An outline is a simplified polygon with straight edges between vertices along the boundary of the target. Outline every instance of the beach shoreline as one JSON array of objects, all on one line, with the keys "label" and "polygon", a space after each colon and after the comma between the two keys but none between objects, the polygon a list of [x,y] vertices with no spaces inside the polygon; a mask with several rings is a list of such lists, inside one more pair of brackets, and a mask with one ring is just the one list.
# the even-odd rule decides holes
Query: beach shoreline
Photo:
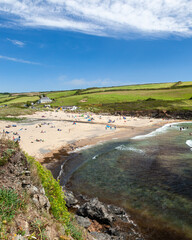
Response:
[{"label": "beach shoreline", "polygon": [[44,159],[52,156],[63,148],[68,152],[73,151],[86,146],[91,146],[97,144],[102,141],[109,141],[116,138],[121,139],[134,137],[134,136],[147,133],[166,124],[182,121],[180,120],[174,120],[164,119],[127,117],[107,115],[98,115],[90,113],[83,114],[71,113],[66,113],[62,111],[53,112],[49,111],[45,112],[37,112],[33,115],[25,116],[25,121],[18,123],[4,121],[0,121],[0,137],[7,132],[6,136],[11,140],[16,139],[20,136],[20,145],[22,150],[26,152],[37,160],[42,163]]},{"label": "beach shoreline", "polygon": [[82,139],[75,141],[75,140],[71,143],[64,145],[63,146],[56,149],[53,149],[50,153],[44,154],[45,155],[41,158],[37,160],[43,164],[44,164],[44,162],[45,158],[48,163],[48,159],[53,159],[55,154],[56,155],[61,152],[65,152],[68,154],[79,152],[86,148],[90,148],[95,146],[95,145],[104,143],[105,142],[119,139],[120,140],[127,139],[140,135],[144,135],[149,133],[165,125],[167,123],[162,123],[164,124],[155,124],[146,129],[146,128],[143,127],[137,128],[132,127],[128,129],[128,128],[123,129],[117,132],[109,134],[105,134],[101,136],[94,137],[90,137],[83,139]]}]

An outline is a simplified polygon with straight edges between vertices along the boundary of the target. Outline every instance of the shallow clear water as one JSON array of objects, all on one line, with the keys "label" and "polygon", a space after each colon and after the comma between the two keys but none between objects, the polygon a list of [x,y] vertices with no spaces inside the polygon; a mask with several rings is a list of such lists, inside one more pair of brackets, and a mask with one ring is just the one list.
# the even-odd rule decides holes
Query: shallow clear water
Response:
[{"label": "shallow clear water", "polygon": [[[192,136],[189,135],[192,131],[192,123],[183,123],[181,124],[171,124],[171,127],[167,125],[147,135],[121,141],[117,140],[109,142],[84,150],[77,155],[66,168],[64,166],[64,172],[61,177],[61,184],[67,184],[74,191],[93,197],[98,196],[100,200],[116,204],[127,209],[133,208],[159,219],[159,218],[169,222],[174,226],[178,226],[184,230],[192,228],[192,152],[190,146],[192,147]],[[180,131],[181,126],[185,126],[185,130]]]}]

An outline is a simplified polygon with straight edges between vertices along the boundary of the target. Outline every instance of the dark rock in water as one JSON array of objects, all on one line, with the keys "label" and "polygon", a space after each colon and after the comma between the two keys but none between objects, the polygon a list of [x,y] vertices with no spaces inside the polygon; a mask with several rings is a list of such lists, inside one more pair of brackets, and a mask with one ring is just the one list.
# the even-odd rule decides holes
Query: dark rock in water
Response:
[{"label": "dark rock in water", "polygon": [[120,231],[119,227],[115,227],[117,228],[109,228],[107,232],[109,235],[119,236],[120,234],[119,230]]},{"label": "dark rock in water", "polygon": [[91,234],[95,239],[100,240],[111,240],[112,239],[110,235],[102,233],[96,232],[91,232]]},{"label": "dark rock in water", "polygon": [[78,209],[77,214],[81,216],[88,217],[91,219],[96,220],[100,223],[109,224],[111,225],[114,220],[115,220],[113,215],[109,213],[105,205],[98,200],[98,198],[93,198],[88,202],[84,204]]},{"label": "dark rock in water", "polygon": [[118,240],[125,240],[129,239],[128,233],[126,232],[122,232],[119,227],[115,227],[113,228],[109,228],[107,231],[107,232],[111,237],[111,239]]},{"label": "dark rock in water", "polygon": [[85,218],[81,216],[76,215],[76,217],[75,217],[77,221],[77,223],[81,226],[85,228],[88,228],[91,224],[91,222],[87,217]]},{"label": "dark rock in water", "polygon": [[84,201],[89,201],[89,198],[81,194],[79,194],[78,197]]},{"label": "dark rock in water", "polygon": [[108,212],[109,212],[114,215],[115,215],[115,219],[117,217],[121,219],[122,221],[126,222],[130,222],[131,220],[130,221],[130,216],[124,211],[125,210],[121,208],[113,205],[107,205],[107,208]]},{"label": "dark rock in water", "polygon": [[65,196],[65,199],[67,207],[71,207],[77,204],[78,202],[78,201],[74,196],[73,192],[65,190],[64,192]]},{"label": "dark rock in water", "polygon": [[122,234],[119,234],[119,236],[112,236],[108,234],[104,233],[96,232],[91,232],[91,235],[95,238],[93,239],[102,240],[125,240],[129,239],[126,233],[124,236],[122,232]]},{"label": "dark rock in water", "polygon": [[[139,230],[138,227],[127,213],[122,208],[112,205],[107,205],[101,202],[96,198],[94,198],[84,204],[77,210],[77,214],[81,216],[91,218],[89,219],[95,220],[101,224],[106,224],[108,224],[104,225],[104,232],[102,233],[98,233],[94,232],[92,233],[95,238],[99,240],[111,239],[112,240],[125,240],[129,239],[131,240],[142,239],[142,235]],[[116,224],[122,222],[121,223],[125,224],[128,228],[126,232],[125,229],[121,229],[121,227],[116,225]],[[106,225],[111,225],[109,229],[108,226]]]}]

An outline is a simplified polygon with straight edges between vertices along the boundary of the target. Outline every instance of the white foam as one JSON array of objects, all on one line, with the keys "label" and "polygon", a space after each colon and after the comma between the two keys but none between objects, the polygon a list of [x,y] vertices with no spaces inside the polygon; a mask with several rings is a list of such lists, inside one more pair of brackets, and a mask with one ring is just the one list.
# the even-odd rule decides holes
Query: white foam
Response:
[{"label": "white foam", "polygon": [[95,155],[92,159],[96,159],[99,155],[97,155],[99,154]]},{"label": "white foam", "polygon": [[170,124],[169,124],[164,125],[163,127],[159,128],[154,131],[151,132],[151,133],[144,135],[139,135],[132,138],[130,139],[142,139],[152,137],[163,133],[167,131],[169,125],[170,127]]},{"label": "white foam", "polygon": [[139,135],[132,138],[130,139],[143,139],[159,135],[166,132],[167,131],[172,128],[180,128],[180,126],[176,126],[183,123],[192,123],[192,122],[177,122],[175,123],[170,123],[166,124],[163,126],[148,134],[144,135]]},{"label": "white foam", "polygon": [[115,148],[116,150],[125,151],[129,151],[136,152],[142,154],[146,153],[144,152],[146,151],[132,147],[126,147],[125,145],[121,145]]},{"label": "white foam", "polygon": [[192,147],[192,140],[187,140],[186,143],[191,149]]},{"label": "white foam", "polygon": [[70,153],[74,153],[79,152],[83,150],[89,149],[90,148],[95,146],[93,145],[87,145],[87,146],[76,148],[76,149],[69,152]]}]

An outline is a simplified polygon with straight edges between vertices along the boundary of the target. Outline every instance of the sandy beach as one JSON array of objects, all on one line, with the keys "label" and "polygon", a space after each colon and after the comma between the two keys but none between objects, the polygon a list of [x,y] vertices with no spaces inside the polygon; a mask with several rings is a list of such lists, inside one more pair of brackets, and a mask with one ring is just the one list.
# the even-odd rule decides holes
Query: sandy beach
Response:
[{"label": "sandy beach", "polygon": [[0,123],[0,137],[5,136],[10,139],[20,139],[20,145],[23,150],[40,161],[45,157],[50,156],[54,152],[64,147],[71,151],[76,148],[95,144],[102,141],[110,140],[114,138],[127,138],[141,134],[152,129],[157,128],[167,123],[171,123],[176,121],[171,120],[143,118],[113,116],[107,115],[84,114],[66,113],[62,111],[47,111],[45,112],[38,112],[32,115],[24,116],[19,117],[26,117],[25,121],[18,123],[2,121]]}]

